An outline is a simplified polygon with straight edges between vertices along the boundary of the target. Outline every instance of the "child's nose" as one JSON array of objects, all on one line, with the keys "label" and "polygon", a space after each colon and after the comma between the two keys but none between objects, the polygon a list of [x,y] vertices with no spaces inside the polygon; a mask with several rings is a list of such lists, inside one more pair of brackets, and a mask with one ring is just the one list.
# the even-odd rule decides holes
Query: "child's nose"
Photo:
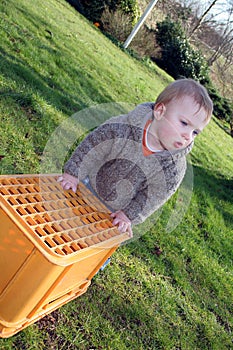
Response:
[{"label": "child's nose", "polygon": [[191,142],[193,138],[193,136],[192,132],[187,132],[183,134],[183,137],[186,142]]}]

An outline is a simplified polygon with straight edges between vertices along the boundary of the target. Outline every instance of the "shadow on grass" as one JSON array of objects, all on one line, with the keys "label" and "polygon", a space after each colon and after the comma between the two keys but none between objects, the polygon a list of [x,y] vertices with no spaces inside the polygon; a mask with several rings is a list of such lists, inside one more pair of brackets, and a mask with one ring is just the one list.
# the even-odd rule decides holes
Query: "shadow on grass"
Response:
[{"label": "shadow on grass", "polygon": [[[70,115],[78,111],[88,107],[95,102],[85,91],[95,93],[96,100],[106,100],[106,95],[108,101],[111,101],[110,97],[107,92],[101,86],[98,91],[90,75],[88,76],[80,69],[73,70],[73,75],[77,77],[77,81],[75,95],[68,92],[59,84],[51,78],[43,76],[21,59],[15,57],[7,53],[2,49],[0,47],[0,72],[8,81],[10,80],[18,85],[16,89],[1,89],[0,93],[0,97],[4,97],[9,96],[21,106],[24,102],[25,99],[28,108],[30,104],[28,98],[28,94],[39,94],[43,100],[50,105],[66,114]],[[78,90],[79,84],[81,82],[85,82],[85,89]]]},{"label": "shadow on grass", "polygon": [[[217,210],[221,212],[226,223],[228,223],[228,226],[232,228],[233,222],[233,217],[232,213],[227,212],[221,205],[221,200],[231,205],[233,204],[233,179],[227,179],[221,176],[221,174],[216,174],[205,169],[200,167],[194,166],[194,190],[196,189],[200,193],[208,195],[212,200],[213,198],[212,204],[213,203]],[[200,203],[200,207],[203,205]]]}]

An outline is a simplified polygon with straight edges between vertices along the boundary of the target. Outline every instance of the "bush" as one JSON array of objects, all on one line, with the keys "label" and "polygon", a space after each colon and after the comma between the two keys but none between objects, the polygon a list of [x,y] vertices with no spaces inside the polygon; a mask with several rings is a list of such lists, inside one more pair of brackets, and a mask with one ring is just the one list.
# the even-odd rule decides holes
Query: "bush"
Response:
[{"label": "bush", "polygon": [[128,15],[122,12],[122,10],[118,10],[118,9],[114,11],[109,9],[110,8],[106,8],[103,13],[101,17],[101,21],[103,30],[104,32],[109,34],[114,38],[121,42],[123,42],[126,40],[132,29],[132,25],[131,20],[130,20]]},{"label": "bush", "polygon": [[209,72],[206,60],[205,60],[200,51],[193,49],[189,43],[183,30],[179,22],[173,22],[167,18],[165,20],[157,24],[156,35],[156,41],[161,50],[161,57],[156,62],[172,76],[176,79],[182,77],[192,78],[201,82],[207,89],[213,102],[214,108],[214,115],[219,119],[230,122],[232,114],[232,106],[229,100],[219,95],[216,89],[211,83],[209,76]]},{"label": "bush", "polygon": [[89,20],[93,22],[95,22],[99,21],[100,18],[105,7],[105,1],[93,0],[67,0],[68,4],[69,3],[77,10]]},{"label": "bush", "polygon": [[[104,32],[115,44],[119,44],[125,42],[131,31],[133,27],[132,22],[128,14],[122,12],[122,10],[118,9],[114,11],[110,10],[106,8],[103,13],[101,19],[102,28]],[[154,52],[154,31],[149,29],[145,26],[142,27],[133,40],[128,51],[132,55],[138,58],[150,57]],[[117,39],[118,43],[114,40]]]},{"label": "bush", "polygon": [[106,7],[108,7],[110,11],[115,11],[118,9],[129,16],[133,24],[136,22],[140,14],[137,0],[66,0],[92,22],[101,22],[101,17]]},{"label": "bush", "polygon": [[176,79],[182,76],[184,77],[191,78],[198,80],[202,83],[206,83],[209,82],[209,77],[208,66],[206,61],[202,55],[200,51],[193,49],[189,43],[181,26],[180,22],[173,22],[167,18],[165,20],[157,24],[157,27],[155,32],[157,45],[158,44],[161,50],[160,65],[165,70],[172,76]]},{"label": "bush", "polygon": [[130,16],[133,25],[134,24],[137,22],[137,21],[140,15],[140,9],[139,11],[138,1],[136,0],[121,0],[119,1],[112,1],[113,3],[118,2],[119,2],[119,9],[123,11],[123,13],[124,13]]},{"label": "bush", "polygon": [[216,89],[211,84],[207,84],[206,87],[212,100],[213,100],[214,110],[214,114],[218,119],[223,120],[224,120],[229,123],[231,122],[232,115],[233,111],[233,107],[231,102],[227,99],[219,95]]}]

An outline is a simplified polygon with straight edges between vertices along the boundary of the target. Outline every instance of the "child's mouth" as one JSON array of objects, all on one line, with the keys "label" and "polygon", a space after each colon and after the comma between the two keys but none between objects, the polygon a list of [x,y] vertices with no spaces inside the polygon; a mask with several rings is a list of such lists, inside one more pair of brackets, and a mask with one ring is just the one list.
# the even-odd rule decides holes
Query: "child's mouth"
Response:
[{"label": "child's mouth", "polygon": [[177,148],[182,148],[183,147],[183,143],[176,141],[178,142],[174,142],[174,147]]}]

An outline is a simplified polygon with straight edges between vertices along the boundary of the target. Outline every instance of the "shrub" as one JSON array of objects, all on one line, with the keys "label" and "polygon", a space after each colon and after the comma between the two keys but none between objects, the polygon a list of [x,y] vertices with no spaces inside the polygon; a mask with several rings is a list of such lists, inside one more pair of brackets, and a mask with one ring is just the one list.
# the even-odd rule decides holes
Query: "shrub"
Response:
[{"label": "shrub", "polygon": [[161,53],[160,64],[168,73],[176,79],[182,76],[184,77],[191,78],[198,80],[203,83],[209,82],[208,68],[207,63],[200,51],[193,49],[189,43],[183,30],[179,22],[173,22],[167,18],[165,20],[157,24],[157,27],[155,32],[157,44],[161,47]]},{"label": "shrub", "polygon": [[67,0],[68,4],[69,3],[77,10],[89,20],[93,22],[99,21],[105,6],[105,1],[93,0]]},{"label": "shrub", "polygon": [[106,7],[108,7],[110,11],[115,11],[118,9],[129,16],[133,25],[137,20],[140,13],[137,0],[66,0],[92,22],[101,22],[101,17]]},{"label": "shrub", "polygon": [[121,42],[123,42],[126,40],[132,29],[132,24],[129,18],[129,16],[118,9],[114,11],[109,9],[110,8],[106,8],[103,13],[101,17],[102,29],[103,27],[104,32],[109,34],[114,38]]},{"label": "shrub", "polygon": [[133,25],[134,24],[135,24],[138,19],[140,15],[140,9],[139,11],[138,1],[136,0],[121,0],[119,1],[112,1],[113,3],[118,2],[119,2],[119,8],[126,14],[130,16]]},{"label": "shrub", "polygon": [[219,95],[216,89],[212,84],[209,77],[209,72],[207,62],[202,55],[201,52],[192,48],[179,22],[173,22],[167,18],[158,24],[155,32],[157,45],[158,44],[161,50],[160,59],[155,61],[175,79],[182,77],[192,78],[199,81],[206,87],[209,92],[210,96],[213,101],[214,109],[214,113],[218,119],[225,120],[230,123],[232,112],[232,106],[229,100]]},{"label": "shrub", "polygon": [[229,123],[231,122],[232,115],[233,111],[233,107],[231,102],[227,99],[221,96],[220,96],[215,87],[212,86],[210,83],[206,85],[206,87],[212,100],[213,100],[214,110],[214,114],[218,119],[223,120],[224,120]]},{"label": "shrub", "polygon": [[[113,11],[108,8],[106,8],[103,13],[101,19],[102,28],[104,32],[115,44],[119,44],[125,42],[131,31],[133,27],[132,22],[128,14],[122,12],[122,10],[118,9]],[[132,55],[138,58],[150,57],[154,52],[154,31],[150,29],[143,25],[142,27],[133,40],[128,51]]]}]

